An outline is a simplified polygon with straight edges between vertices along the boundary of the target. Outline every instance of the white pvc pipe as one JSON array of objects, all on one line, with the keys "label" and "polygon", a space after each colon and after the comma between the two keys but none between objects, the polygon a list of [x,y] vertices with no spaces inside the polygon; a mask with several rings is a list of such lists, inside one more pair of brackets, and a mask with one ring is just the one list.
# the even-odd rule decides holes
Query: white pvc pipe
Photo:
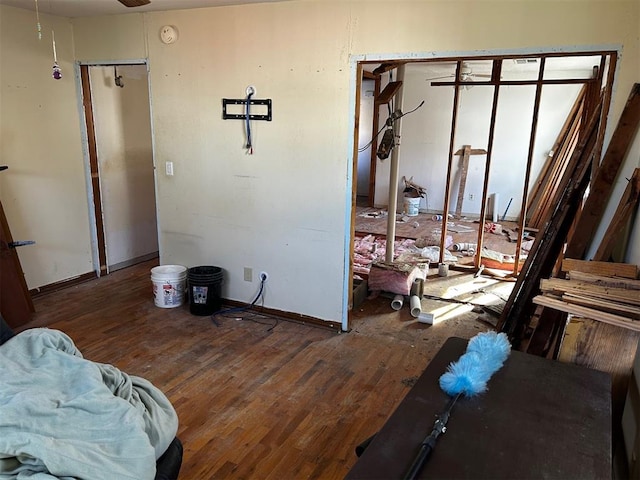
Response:
[{"label": "white pvc pipe", "polygon": [[[399,157],[400,145],[395,145],[391,153],[390,175],[389,182],[388,217],[386,240],[386,252],[385,259],[388,264],[393,262],[397,204],[398,192],[399,162]],[[403,105],[403,86],[401,85],[396,93],[394,110],[398,110],[402,111]],[[398,141],[398,138],[401,134],[402,118],[395,120],[393,128],[394,134],[394,142]],[[402,64],[397,67],[397,76],[396,81],[404,83],[405,65]]]},{"label": "white pvc pipe", "polygon": [[416,318],[420,316],[421,310],[421,302],[418,296],[413,295],[410,297],[410,301],[411,315]]},{"label": "white pvc pipe", "polygon": [[391,305],[392,309],[397,311],[401,309],[403,305],[404,300],[404,296],[397,294],[399,295],[395,295],[394,299],[392,300]]},{"label": "white pvc pipe", "polygon": [[498,222],[499,216],[498,212],[499,208],[499,193],[493,193],[492,196],[492,220],[494,223]]}]

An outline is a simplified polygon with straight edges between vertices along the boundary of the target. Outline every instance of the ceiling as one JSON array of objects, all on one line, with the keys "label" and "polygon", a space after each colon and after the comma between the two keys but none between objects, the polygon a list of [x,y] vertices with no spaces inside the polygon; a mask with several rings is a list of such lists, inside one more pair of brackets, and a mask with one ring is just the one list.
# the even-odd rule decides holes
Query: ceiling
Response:
[{"label": "ceiling", "polygon": [[[37,0],[38,9],[41,14],[48,14],[65,17],[76,17],[110,15],[132,13],[186,9],[232,5],[286,1],[288,0],[151,0],[151,4],[132,8],[126,7],[116,0]],[[4,5],[36,11],[36,0],[0,0],[0,5]]]}]

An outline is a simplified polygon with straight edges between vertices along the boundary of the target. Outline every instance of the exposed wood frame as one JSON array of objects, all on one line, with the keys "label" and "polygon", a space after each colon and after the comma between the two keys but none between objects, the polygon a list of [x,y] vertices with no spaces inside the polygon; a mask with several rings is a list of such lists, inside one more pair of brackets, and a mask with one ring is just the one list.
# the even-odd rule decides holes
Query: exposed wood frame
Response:
[{"label": "exposed wood frame", "polygon": [[520,254],[524,231],[524,227],[526,223],[528,204],[528,188],[530,181],[534,149],[538,123],[540,104],[542,92],[544,72],[546,60],[543,56],[540,62],[538,73],[538,80],[536,87],[534,106],[531,125],[526,167],[525,172],[524,185],[522,197],[522,204],[518,224],[519,226],[516,244],[516,258],[512,273],[514,277],[518,275],[518,271],[520,264]]},{"label": "exposed wood frame", "polygon": [[[543,85],[587,84],[596,84],[597,80],[602,80],[601,75],[594,78],[552,79],[544,79],[544,65],[547,57],[560,56],[540,54],[535,56],[541,59],[537,80],[502,80],[500,73],[503,60],[510,57],[493,57],[492,73],[490,81],[461,81],[461,74],[462,59],[458,59],[455,80],[446,82],[438,81],[431,82],[431,86],[454,86],[457,90],[465,85],[480,86],[494,86],[494,102],[492,109],[487,159],[484,182],[478,233],[477,251],[474,263],[475,270],[479,268],[480,264],[484,231],[483,227],[486,216],[486,207],[488,183],[491,159],[491,145],[493,141],[493,132],[497,107],[497,92],[501,85],[536,85],[536,95],[532,123],[532,133],[530,139],[529,152],[523,187],[523,199],[521,213],[518,224],[519,237],[517,241],[516,260],[512,274],[517,277],[519,264],[519,253],[526,220],[527,201],[533,150],[535,142],[535,131],[537,127],[537,119]],[[444,257],[443,249],[446,237],[446,228],[447,216],[449,211],[450,179],[451,172],[448,170],[444,212],[440,248],[440,260],[442,264]],[[597,52],[590,55],[601,55],[601,65],[605,63],[605,56],[615,57],[614,52]],[[572,141],[577,143],[578,139],[577,135],[581,130],[577,128]],[[449,170],[451,167],[452,157],[450,148]],[[454,111],[458,109],[455,101]],[[549,205],[549,211],[555,205]],[[583,109],[583,114],[586,114],[587,109]],[[596,102],[600,99],[592,99]]]},{"label": "exposed wood frame", "polygon": [[368,194],[368,206],[373,208],[375,200],[375,179],[377,168],[377,163],[376,148],[374,148],[377,144],[373,137],[377,138],[377,133],[379,129],[379,104],[377,101],[381,88],[381,77],[378,75],[374,75],[374,102],[373,115],[372,138],[372,142],[370,146],[370,168]]},{"label": "exposed wood frame", "polygon": [[[350,232],[349,264],[348,267],[349,271],[348,284],[348,309],[351,310],[353,305],[353,269],[354,257],[353,240],[355,236],[356,208],[355,208],[357,197],[357,176],[358,156],[359,134],[360,109],[356,108],[355,116],[353,152],[352,159],[352,172],[354,172],[352,179],[351,205]],[[357,64],[355,99],[357,107],[360,105],[363,74],[363,64]],[[373,149],[373,143],[371,148]]]},{"label": "exposed wood frame", "polygon": [[[493,61],[492,72],[492,80],[498,82],[494,87],[490,125],[489,129],[487,150],[481,203],[481,207],[477,240],[478,245],[474,259],[474,266],[477,270],[480,267],[483,244],[488,192],[489,177],[490,177],[493,146],[495,135],[495,129],[498,105],[500,89],[500,85],[499,80],[501,75],[502,63],[502,59],[497,59]],[[517,269],[519,256],[517,254],[515,264]]]},{"label": "exposed wood frame", "polygon": [[89,161],[93,199],[93,206],[96,224],[97,243],[100,275],[106,275],[108,271],[107,264],[105,235],[102,206],[98,160],[94,121],[93,106],[91,91],[89,69],[89,65],[80,65],[80,72],[82,88],[82,99],[85,116]]},{"label": "exposed wood frame", "polygon": [[[447,170],[445,189],[441,231],[442,231],[439,249],[439,263],[443,263],[446,237],[447,235],[448,213],[450,206],[450,197],[452,172],[455,144],[455,140],[457,125],[457,116],[459,108],[460,86],[454,87],[454,96],[452,110],[451,128],[450,131],[449,158]],[[456,71],[456,78],[460,78],[462,62],[461,60],[457,62]]]}]

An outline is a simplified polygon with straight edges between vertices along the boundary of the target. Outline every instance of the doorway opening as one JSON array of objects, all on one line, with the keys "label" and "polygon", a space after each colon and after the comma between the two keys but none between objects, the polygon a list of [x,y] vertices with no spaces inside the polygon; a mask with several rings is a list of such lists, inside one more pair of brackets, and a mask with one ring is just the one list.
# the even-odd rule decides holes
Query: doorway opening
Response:
[{"label": "doorway opening", "polygon": [[[458,267],[472,275],[491,270],[511,281],[516,279],[537,230],[552,213],[554,206],[544,202],[553,196],[554,186],[596,104],[601,105],[598,135],[600,146],[604,135],[618,57],[618,50],[595,50],[459,56],[423,59],[409,58],[364,58],[357,63],[354,150],[362,156],[362,144],[369,145],[371,184],[370,209],[364,209],[354,201],[351,209],[350,296],[349,305],[353,306],[354,285],[366,280],[372,264],[378,261],[392,263],[397,254],[397,244],[408,240],[413,251],[426,257],[432,267],[443,264]],[[372,79],[376,84],[371,138],[359,139],[363,128],[360,118],[363,84]],[[417,202],[407,202],[405,194],[412,189],[421,193]],[[354,152],[354,183],[361,165]],[[417,212],[408,211],[408,203],[418,204]],[[599,152],[594,157],[594,172],[600,157]],[[365,255],[366,247],[373,244],[371,255]],[[365,245],[357,242],[367,236]]]},{"label": "doorway opening", "polygon": [[93,222],[92,240],[94,255],[94,268],[98,276],[158,257],[158,240],[152,134],[147,66],[145,62],[133,63],[85,64],[79,65],[85,121],[88,161],[88,171],[90,175],[89,202],[93,207],[91,214]]}]

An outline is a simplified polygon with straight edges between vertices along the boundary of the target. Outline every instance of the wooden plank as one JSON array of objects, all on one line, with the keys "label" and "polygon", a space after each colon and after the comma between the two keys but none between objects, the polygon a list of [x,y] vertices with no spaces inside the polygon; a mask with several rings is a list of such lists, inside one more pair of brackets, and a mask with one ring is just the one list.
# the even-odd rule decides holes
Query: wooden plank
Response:
[{"label": "wooden plank", "polygon": [[571,293],[567,293],[562,295],[561,299],[566,302],[593,308],[610,313],[617,314],[627,317],[634,320],[640,320],[640,307],[603,300],[596,297]]},{"label": "wooden plank", "polygon": [[[370,150],[370,170],[369,175],[368,198],[368,206],[373,207],[375,203],[375,182],[377,166],[377,148],[374,148],[374,142],[371,143]],[[379,132],[379,116],[380,105],[374,102],[372,128],[372,132]],[[381,89],[381,81],[380,76],[376,76],[374,83],[374,99],[379,96]],[[355,162],[356,166],[357,162]]]},{"label": "wooden plank", "polygon": [[471,149],[471,145],[464,145],[464,147],[455,152],[455,155],[462,155],[461,164],[461,172],[458,192],[458,196],[456,205],[455,216],[459,218],[461,217],[462,208],[464,197],[468,172],[469,160],[471,155],[486,155],[487,151],[483,149]]},{"label": "wooden plank", "polygon": [[595,177],[591,183],[590,189],[572,239],[567,246],[565,255],[572,258],[583,258],[589,246],[598,227],[607,204],[605,200],[609,198],[616,178],[634,138],[640,122],[640,83],[636,83],[633,87],[617,126],[613,134],[606,152]]},{"label": "wooden plank", "polygon": [[585,273],[589,273],[597,275],[613,277],[619,277],[631,279],[638,279],[638,266],[631,264],[596,261],[591,261],[579,260],[571,258],[565,258],[562,263],[562,271],[577,271]]},{"label": "wooden plank", "polygon": [[[469,149],[468,153],[470,154],[468,155],[486,155],[487,151],[483,149]],[[471,147],[467,145],[464,146],[464,147],[456,151],[454,155],[460,155],[464,154],[466,147]]]},{"label": "wooden plank", "polygon": [[640,290],[640,280],[627,279],[616,277],[615,278],[576,271],[569,271],[567,275],[567,279],[593,283],[593,284],[603,286],[626,289],[636,290]]},{"label": "wooden plank", "polygon": [[98,161],[97,143],[96,138],[90,77],[88,65],[80,65],[80,69],[82,88],[82,97],[87,135],[87,140],[89,161],[93,198],[93,207],[96,226],[96,236],[99,263],[101,275],[107,275],[106,244],[101,195],[99,166]]},{"label": "wooden plank", "polygon": [[580,282],[572,280],[568,280],[553,278],[548,279],[542,279],[540,282],[540,289],[544,292],[565,292],[581,294],[586,294],[613,301],[617,301],[634,305],[640,305],[640,296],[635,290],[622,289],[595,285],[585,282]]},{"label": "wooden plank", "polygon": [[402,81],[394,81],[388,83],[377,98],[374,100],[378,104],[387,104],[395,95],[399,89],[402,85]]},{"label": "wooden plank", "polygon": [[619,429],[631,370],[640,337],[639,333],[582,317],[572,317],[568,324],[558,356],[559,361],[573,364],[606,372],[612,375],[612,422],[614,426],[614,430]]},{"label": "wooden plank", "polygon": [[465,145],[463,149],[463,153],[461,161],[461,172],[456,206],[455,215],[457,218],[461,218],[462,205],[463,203],[466,185],[466,181],[468,173],[468,168],[470,153],[470,145]]},{"label": "wooden plank", "polygon": [[584,317],[637,332],[640,332],[640,323],[623,316],[617,315],[578,305],[570,304],[561,300],[545,295],[539,295],[533,298],[533,303],[539,305],[567,313]]},{"label": "wooden plank", "polygon": [[620,232],[624,230],[632,215],[636,211],[640,197],[640,168],[636,168],[624,191],[617,208],[605,233],[598,249],[595,254],[593,259],[599,261],[607,261],[611,258],[611,253],[617,241],[621,240]]},{"label": "wooden plank", "polygon": [[566,120],[548,156],[544,168],[532,190],[529,202],[531,209],[528,213],[529,224],[535,227],[539,226],[545,217],[545,213],[548,209],[548,202],[553,196],[554,185],[559,181],[576,144],[578,129],[583,110],[586,86],[583,86],[580,91]]}]

